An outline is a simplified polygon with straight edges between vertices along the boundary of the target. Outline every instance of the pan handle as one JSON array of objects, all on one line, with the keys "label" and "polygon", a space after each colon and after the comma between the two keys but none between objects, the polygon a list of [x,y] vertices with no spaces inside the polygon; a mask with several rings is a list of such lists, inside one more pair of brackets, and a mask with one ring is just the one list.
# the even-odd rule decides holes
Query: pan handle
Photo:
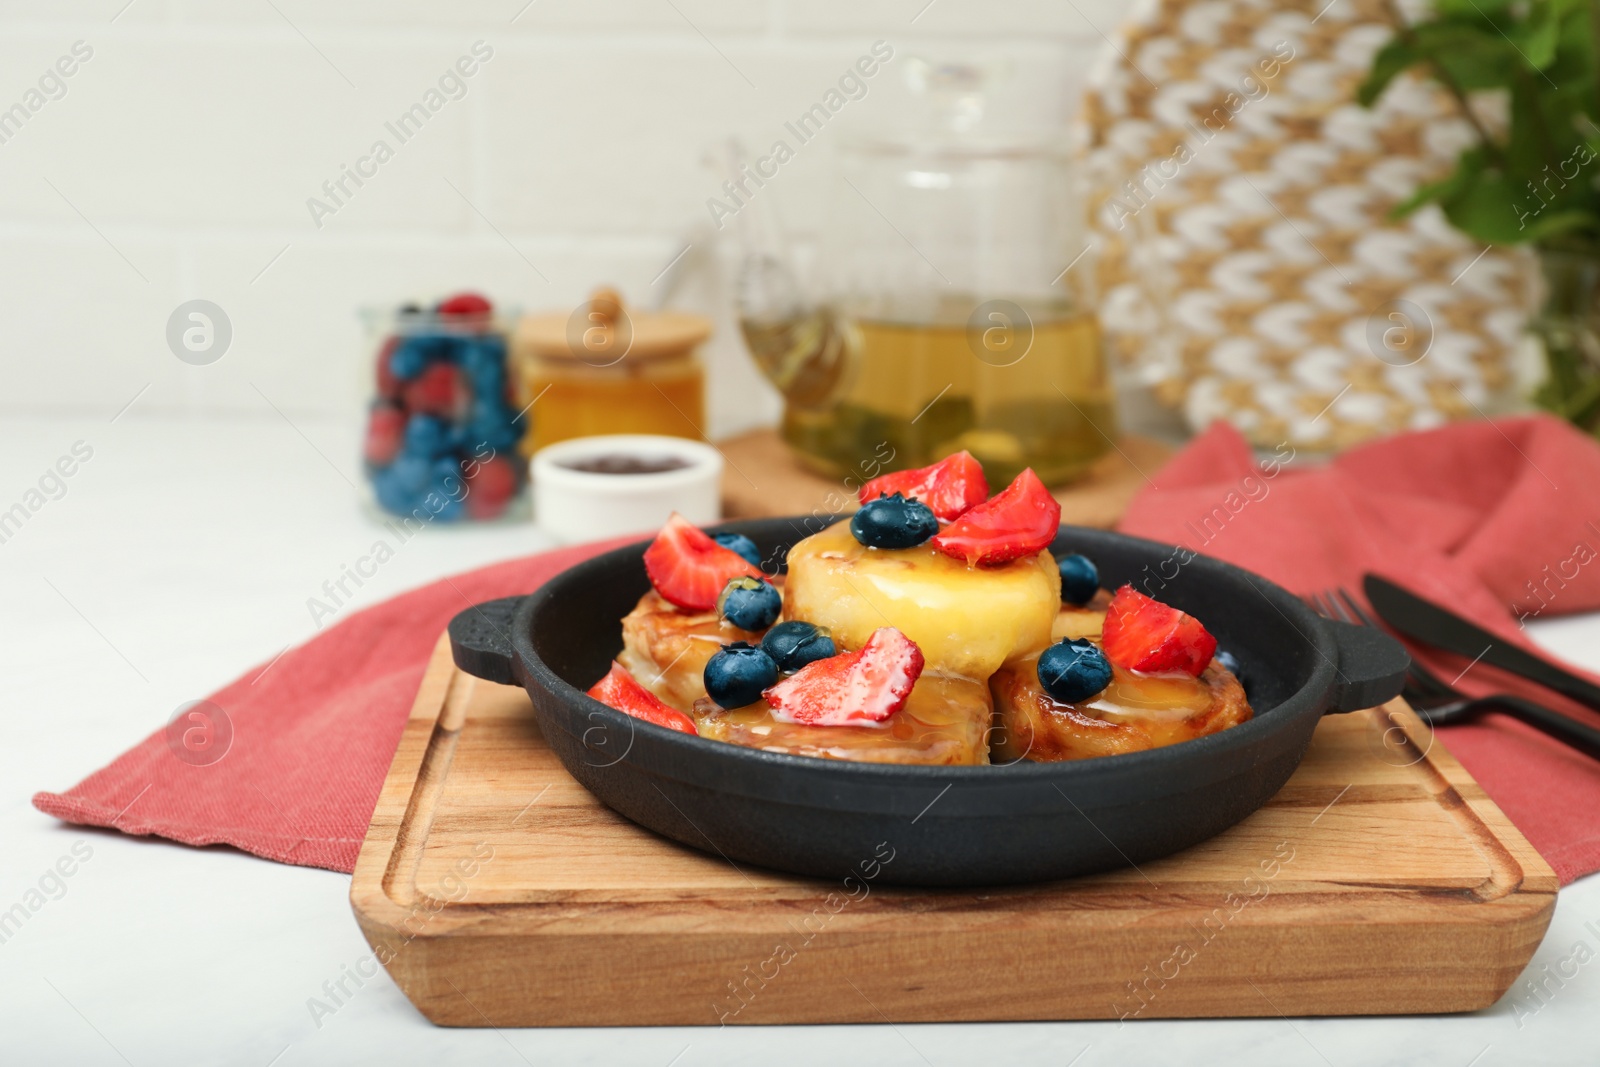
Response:
[{"label": "pan handle", "polygon": [[527,597],[513,596],[485,602],[461,611],[449,622],[448,629],[454,662],[463,671],[488,681],[509,685],[521,685],[516,668],[516,656],[511,639],[513,618]]},{"label": "pan handle", "polygon": [[1409,655],[1397,639],[1376,628],[1323,619],[1323,624],[1333,639],[1337,650],[1337,671],[1331,693],[1330,713],[1345,713],[1377,706],[1400,694],[1411,662]]}]

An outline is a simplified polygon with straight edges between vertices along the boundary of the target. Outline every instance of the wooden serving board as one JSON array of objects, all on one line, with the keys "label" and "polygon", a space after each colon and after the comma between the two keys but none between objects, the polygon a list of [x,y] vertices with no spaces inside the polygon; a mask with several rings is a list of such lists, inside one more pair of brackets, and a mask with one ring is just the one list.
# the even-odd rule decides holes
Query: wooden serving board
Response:
[{"label": "wooden serving board", "polygon": [[658,838],[604,808],[568,775],[542,740],[525,693],[459,673],[441,638],[413,708],[358,860],[350,894],[363,933],[402,990],[431,1021],[452,1026],[683,1025],[1431,1013],[1478,1009],[1497,1001],[1527,964],[1552,918],[1558,882],[1550,869],[1404,703],[1323,720],[1298,773],[1262,810],[1214,840],[1140,867],[1060,883],[978,890],[918,890],[893,887],[860,875],[851,883],[808,880],[747,867]]},{"label": "wooden serving board", "polygon": [[[728,460],[723,471],[722,502],[726,519],[762,518],[815,513],[824,514],[854,510],[860,482],[826,478],[802,467],[775,430],[768,427],[716,442]],[[1125,434],[1110,452],[1097,461],[1080,480],[1053,490],[1062,507],[1062,523],[1101,528],[1112,528],[1134,496],[1174,452],[1172,448],[1154,439]],[[991,486],[995,492],[1004,486]]]}]

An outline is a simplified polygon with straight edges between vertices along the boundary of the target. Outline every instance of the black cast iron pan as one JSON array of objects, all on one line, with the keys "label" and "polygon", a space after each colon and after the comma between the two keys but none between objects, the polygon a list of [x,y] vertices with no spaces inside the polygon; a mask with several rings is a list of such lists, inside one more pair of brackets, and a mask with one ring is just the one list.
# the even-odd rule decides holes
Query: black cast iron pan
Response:
[{"label": "black cast iron pan", "polygon": [[[1095,872],[1167,855],[1218,834],[1263,805],[1293,773],[1322,714],[1372,707],[1398,694],[1409,659],[1399,643],[1380,632],[1322,619],[1285,590],[1240,568],[1150,541],[1092,529],[1062,527],[1051,550],[1087,554],[1110,589],[1126,582],[1197,617],[1239,661],[1254,718],[1220,733],[1156,750],[1081,761],[966,767],[893,766],[775,754],[686,735],[633,719],[585,695],[621,648],[620,620],[648,589],[640,543],[606,553],[560,574],[532,595],[488,602],[461,613],[449,626],[456,663],[465,671],[528,690],[542,735],[572,775],[609,807],[649,829],[737,864],[749,864],[824,878],[844,878],[893,849],[876,878],[905,885],[962,886],[1031,882]],[[770,561],[782,561],[793,544],[832,520],[807,517],[727,523],[714,531],[747,534]]]}]

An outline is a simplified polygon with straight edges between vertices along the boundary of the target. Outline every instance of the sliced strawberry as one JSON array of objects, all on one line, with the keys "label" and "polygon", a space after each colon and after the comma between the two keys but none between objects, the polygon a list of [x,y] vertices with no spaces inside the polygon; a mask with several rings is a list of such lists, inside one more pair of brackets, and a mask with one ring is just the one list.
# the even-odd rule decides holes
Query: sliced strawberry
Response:
[{"label": "sliced strawberry", "polygon": [[1116,593],[1107,609],[1102,632],[1102,649],[1113,663],[1128,670],[1143,672],[1180,672],[1198,677],[1210,662],[1218,642],[1194,617],[1139,593],[1129,585],[1123,585]]},{"label": "sliced strawberry", "polygon": [[948,556],[963,560],[969,565],[998,565],[1021,557],[1033,555],[1049,547],[1058,532],[1061,507],[1030,468],[1020,473],[1008,487],[991,499],[968,510],[953,523],[931,539],[933,546]]},{"label": "sliced strawberry", "polygon": [[453,317],[468,317],[487,316],[492,310],[492,304],[484,297],[476,293],[466,292],[451,297],[440,302],[436,308],[438,315]]},{"label": "sliced strawberry", "polygon": [[927,467],[890,473],[867,482],[860,490],[859,502],[864,505],[871,500],[899,493],[908,498],[918,498],[942,520],[951,521],[988,497],[988,486],[981,464],[968,452],[963,450]]},{"label": "sliced strawberry", "polygon": [[392,463],[401,450],[407,417],[403,411],[390,405],[375,406],[370,415],[363,447],[363,454],[366,462],[376,467],[383,467]]},{"label": "sliced strawberry", "polygon": [[493,456],[475,465],[470,465],[466,478],[468,492],[465,503],[469,515],[475,519],[488,519],[500,516],[519,486],[517,470],[508,459],[502,456]]},{"label": "sliced strawberry", "polygon": [[883,721],[902,708],[924,666],[924,658],[917,645],[897,629],[886,627],[877,629],[861,649],[812,662],[788,678],[765,690],[763,695],[778,720],[814,725],[837,726]]},{"label": "sliced strawberry", "polygon": [[676,606],[690,611],[707,612],[714,609],[719,596],[728,581],[741,576],[764,578],[764,574],[736,553],[718,544],[708,535],[674,512],[644,554],[644,564],[651,583],[661,596]]},{"label": "sliced strawberry", "polygon": [[609,672],[587,691],[588,695],[617,710],[636,718],[670,729],[694,735],[698,732],[693,722],[687,716],[665,704],[633,678],[631,674],[619,664],[614,662]]},{"label": "sliced strawberry", "polygon": [[435,363],[427,368],[421,375],[404,387],[403,396],[405,405],[410,411],[446,415],[459,414],[470,402],[470,393],[457,367],[447,363]]}]

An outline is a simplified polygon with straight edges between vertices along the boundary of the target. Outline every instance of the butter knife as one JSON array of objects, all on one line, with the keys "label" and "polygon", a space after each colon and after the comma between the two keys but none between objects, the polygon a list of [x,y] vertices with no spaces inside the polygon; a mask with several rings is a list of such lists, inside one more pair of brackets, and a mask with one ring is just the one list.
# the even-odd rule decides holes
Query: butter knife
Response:
[{"label": "butter knife", "polygon": [[1476,624],[1375,575],[1364,576],[1363,588],[1369,602],[1381,619],[1396,631],[1426,644],[1491,665],[1535,682],[1600,711],[1600,687],[1520,648],[1507,643]]}]

